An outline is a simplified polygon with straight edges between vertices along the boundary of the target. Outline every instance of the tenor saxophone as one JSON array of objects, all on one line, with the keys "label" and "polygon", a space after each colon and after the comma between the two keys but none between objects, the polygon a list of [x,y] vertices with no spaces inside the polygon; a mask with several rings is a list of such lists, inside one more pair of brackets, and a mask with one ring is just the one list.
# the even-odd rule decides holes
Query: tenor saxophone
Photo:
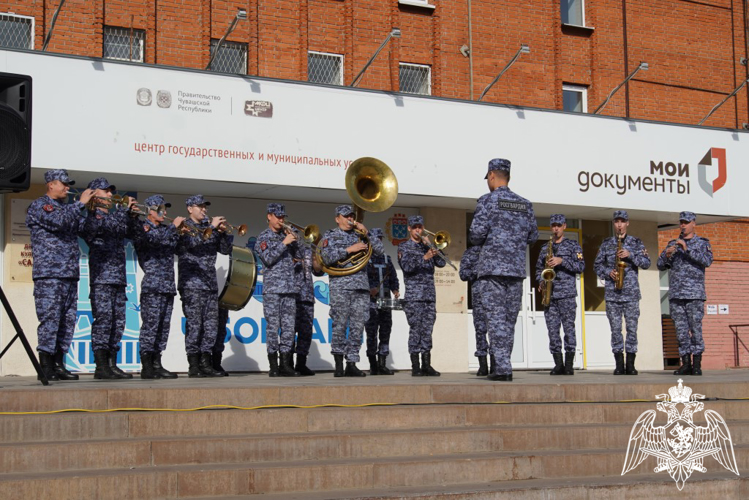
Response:
[{"label": "tenor saxophone", "polygon": [[553,287],[553,281],[556,276],[554,269],[550,266],[549,261],[554,257],[553,252],[553,234],[549,239],[546,258],[546,266],[542,272],[541,277],[544,282],[544,285],[542,291],[542,304],[546,307],[549,305],[551,298]]},{"label": "tenor saxophone", "polygon": [[616,252],[616,273],[615,288],[618,290],[622,290],[624,283],[624,278],[626,269],[626,263],[619,257],[619,253],[622,249],[622,242],[623,238],[622,235],[618,235],[617,238],[618,240]]}]

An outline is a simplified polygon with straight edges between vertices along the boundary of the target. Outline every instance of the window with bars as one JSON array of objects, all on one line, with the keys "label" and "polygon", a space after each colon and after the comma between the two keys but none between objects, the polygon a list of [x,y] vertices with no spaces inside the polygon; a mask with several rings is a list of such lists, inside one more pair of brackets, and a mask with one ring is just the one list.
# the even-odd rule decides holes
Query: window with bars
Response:
[{"label": "window with bars", "polygon": [[23,16],[7,13],[0,13],[0,46],[4,47],[28,49],[33,49],[34,39],[34,31],[35,23],[33,17]]},{"label": "window with bars", "polygon": [[145,31],[121,27],[105,26],[103,36],[103,58],[117,60],[137,62],[144,62],[144,53]]},{"label": "window with bars", "polygon": [[343,85],[343,55],[310,51],[308,53],[308,81],[314,83],[320,83],[334,85]]},{"label": "window with bars", "polygon": [[587,88],[583,86],[569,85],[565,84],[563,87],[563,110],[567,111],[583,113],[587,113]]},{"label": "window with bars", "polygon": [[400,63],[399,68],[399,72],[400,92],[427,95],[431,95],[431,67],[427,65]]},{"label": "window with bars", "polygon": [[[239,74],[247,74],[247,65],[248,45],[245,43],[225,41],[222,44],[212,61],[210,70],[216,72]],[[219,39],[211,39],[210,46],[210,51],[212,57],[214,55]]]},{"label": "window with bars", "polygon": [[561,15],[562,23],[578,26],[585,26],[585,17],[584,0],[561,0],[560,4],[561,10]]}]

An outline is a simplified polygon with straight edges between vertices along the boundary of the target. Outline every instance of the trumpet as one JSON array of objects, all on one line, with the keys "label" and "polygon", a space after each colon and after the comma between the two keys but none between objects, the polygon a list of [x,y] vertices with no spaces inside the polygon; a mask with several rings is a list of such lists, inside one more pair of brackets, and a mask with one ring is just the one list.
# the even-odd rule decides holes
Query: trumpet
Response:
[{"label": "trumpet", "polygon": [[[207,228],[202,230],[192,225],[187,224],[186,220],[179,224],[176,228],[180,235],[201,236],[203,240],[207,240],[210,235],[211,228]],[[164,216],[164,220],[172,222],[175,220],[169,217]]]},{"label": "trumpet", "polygon": [[428,242],[425,237],[422,237],[422,241],[431,249],[436,251],[439,256],[449,265],[454,269],[457,270],[457,268],[442,250],[449,246],[451,239],[449,232],[444,230],[434,233],[424,228],[423,233],[433,236],[434,240],[433,242]]},{"label": "trumpet", "polygon": [[303,227],[290,221],[285,221],[283,224],[283,228],[287,231],[294,233],[301,237],[302,241],[306,244],[316,249],[317,244],[321,238],[321,233],[319,228],[316,224],[312,224]]},{"label": "trumpet", "polygon": [[541,273],[541,277],[544,282],[542,292],[542,303],[546,308],[550,303],[553,288],[553,281],[556,277],[556,273],[549,263],[550,260],[554,257],[553,252],[553,234],[549,239],[546,258],[545,260],[546,266]]},{"label": "trumpet", "polygon": [[[116,208],[126,208],[129,206],[131,198],[128,196],[113,195],[112,197],[106,197],[92,196],[89,201],[85,205],[88,211],[93,211],[97,208],[103,208],[109,210]],[[80,198],[80,193],[74,197],[74,201],[78,201]]]},{"label": "trumpet", "polygon": [[623,288],[626,269],[626,263],[619,257],[619,253],[622,249],[622,242],[623,238],[620,234],[617,237],[618,242],[616,252],[616,271],[615,290],[622,290]]},{"label": "trumpet", "polygon": [[[248,226],[244,224],[238,226],[234,226],[226,223],[223,223],[214,229],[219,232],[229,234],[236,232],[238,236],[244,236],[247,232]],[[214,228],[209,227],[204,230],[203,238],[208,239],[212,235]]]}]

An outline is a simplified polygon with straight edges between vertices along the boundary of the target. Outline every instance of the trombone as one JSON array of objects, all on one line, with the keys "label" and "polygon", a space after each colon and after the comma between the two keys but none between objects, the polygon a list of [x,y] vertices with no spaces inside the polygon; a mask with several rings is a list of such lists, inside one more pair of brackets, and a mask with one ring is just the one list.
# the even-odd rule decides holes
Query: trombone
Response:
[{"label": "trombone", "polygon": [[457,268],[449,258],[443,251],[443,249],[447,248],[451,241],[451,237],[448,231],[444,230],[432,232],[424,228],[422,232],[433,237],[435,241],[427,243],[423,236],[421,240],[431,248],[429,249],[435,250],[442,259],[455,270],[457,270]]},{"label": "trombone", "polygon": [[321,233],[319,227],[315,224],[311,224],[307,226],[302,226],[290,221],[285,221],[283,224],[283,228],[288,231],[296,234],[301,237],[302,241],[313,248],[316,248],[318,243],[321,238]]}]

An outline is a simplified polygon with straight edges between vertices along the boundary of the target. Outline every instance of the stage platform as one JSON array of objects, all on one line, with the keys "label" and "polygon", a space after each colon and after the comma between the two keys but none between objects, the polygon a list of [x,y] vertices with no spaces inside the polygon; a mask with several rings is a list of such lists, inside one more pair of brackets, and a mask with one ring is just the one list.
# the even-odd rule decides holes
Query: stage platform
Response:
[{"label": "stage platform", "polygon": [[[115,499],[196,498],[417,498],[422,499],[515,498],[749,498],[749,370],[707,372],[701,377],[682,377],[686,386],[706,397],[705,408],[718,412],[725,419],[732,438],[740,477],[728,471],[710,456],[703,459],[707,472],[694,472],[681,492],[666,471],[654,475],[655,459],[651,457],[625,476],[621,475],[631,428],[642,412],[656,409],[655,395],[667,393],[679,378],[668,372],[649,372],[634,376],[614,376],[607,372],[578,372],[572,377],[549,377],[548,372],[516,371],[513,382],[493,382],[467,374],[445,374],[441,377],[415,378],[408,373],[362,378],[334,378],[331,372],[303,378],[270,378],[265,374],[233,374],[227,378],[205,379],[98,381],[84,375],[79,382],[54,382],[48,387],[29,377],[0,377],[0,444],[0,498]],[[37,413],[83,408],[94,412]],[[695,413],[695,425],[705,425],[704,412]],[[665,413],[657,411],[656,425],[666,424]],[[216,408],[221,405],[252,409]]]}]

